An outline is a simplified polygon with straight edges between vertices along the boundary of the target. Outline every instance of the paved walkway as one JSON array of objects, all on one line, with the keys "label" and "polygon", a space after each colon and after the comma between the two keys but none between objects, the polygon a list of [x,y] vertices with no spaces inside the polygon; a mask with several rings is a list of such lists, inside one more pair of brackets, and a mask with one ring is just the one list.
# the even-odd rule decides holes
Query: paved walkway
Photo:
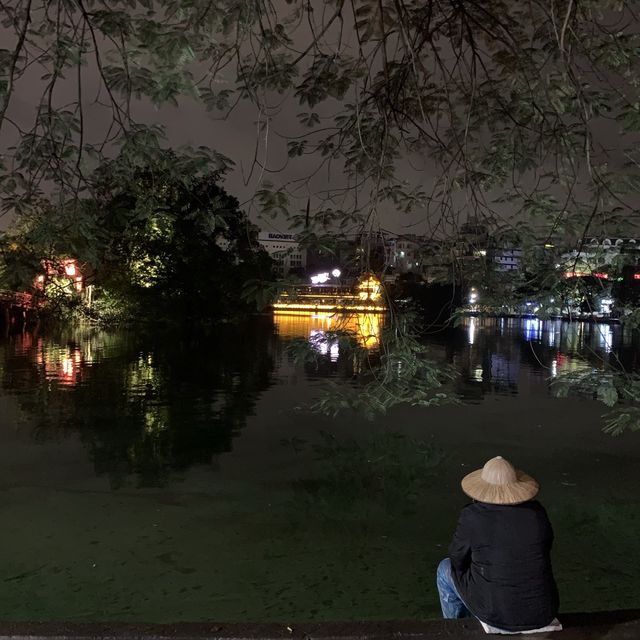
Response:
[{"label": "paved walkway", "polygon": [[[172,625],[73,623],[0,623],[0,640],[244,640],[280,640],[284,638],[299,640],[475,640],[482,638],[506,638],[510,636],[487,636],[476,621],[470,620],[449,621],[439,620],[421,621],[400,621],[287,624],[214,624],[183,623]],[[640,640],[640,609],[622,611],[576,614],[561,614],[559,618],[565,627],[564,631],[545,634],[524,634],[511,637],[528,640]]]}]

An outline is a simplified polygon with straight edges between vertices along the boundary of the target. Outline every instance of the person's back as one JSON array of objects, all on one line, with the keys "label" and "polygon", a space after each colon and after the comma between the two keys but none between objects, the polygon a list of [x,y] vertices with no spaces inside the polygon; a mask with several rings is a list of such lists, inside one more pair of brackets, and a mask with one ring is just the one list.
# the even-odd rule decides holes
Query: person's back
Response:
[{"label": "person's back", "polygon": [[453,540],[449,548],[449,556],[440,563],[437,573],[437,583],[443,615],[447,618],[456,618],[474,615],[484,623],[505,631],[522,631],[539,629],[556,622],[559,602],[558,592],[552,571],[550,553],[553,540],[553,532],[545,510],[534,498],[538,492],[538,483],[531,477],[515,468],[506,460],[499,456],[488,461],[483,468],[466,475],[461,482],[462,490],[476,502],[463,508]]},{"label": "person's back", "polygon": [[536,501],[528,501],[520,504],[503,505],[478,502],[468,505],[462,510],[457,530],[449,550],[453,578],[460,594],[470,611],[481,620],[499,628],[512,631],[538,628],[546,625],[556,616],[558,609],[558,594],[551,567],[550,552],[553,539],[553,533],[545,509]]}]

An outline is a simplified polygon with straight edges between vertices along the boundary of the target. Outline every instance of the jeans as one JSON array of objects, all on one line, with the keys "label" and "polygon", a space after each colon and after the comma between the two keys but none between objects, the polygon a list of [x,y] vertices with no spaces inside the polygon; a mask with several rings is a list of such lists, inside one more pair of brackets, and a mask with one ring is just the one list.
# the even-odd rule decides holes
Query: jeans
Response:
[{"label": "jeans", "polygon": [[471,617],[471,613],[467,608],[459,594],[455,586],[451,573],[451,563],[449,558],[445,558],[440,563],[437,569],[436,583],[439,594],[442,612],[445,619],[454,619]]}]

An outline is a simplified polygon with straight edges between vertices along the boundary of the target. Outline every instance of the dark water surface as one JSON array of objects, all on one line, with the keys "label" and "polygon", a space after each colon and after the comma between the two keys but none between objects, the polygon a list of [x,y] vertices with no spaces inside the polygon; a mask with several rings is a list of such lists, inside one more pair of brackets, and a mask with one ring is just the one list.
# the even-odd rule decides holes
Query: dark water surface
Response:
[{"label": "dark water surface", "polygon": [[[458,480],[493,455],[503,455],[536,477],[556,532],[554,563],[564,611],[632,608],[640,601],[640,501],[640,433],[613,438],[602,433],[604,406],[586,398],[553,399],[548,380],[560,373],[594,367],[619,359],[626,367],[637,367],[638,344],[618,327],[553,322],[474,319],[453,332],[427,335],[436,356],[453,364],[460,375],[454,386],[466,404],[431,409],[404,406],[370,423],[351,413],[334,419],[313,415],[305,407],[331,378],[349,385],[349,361],[322,332],[336,323],[332,318],[280,317],[221,327],[205,334],[186,330],[153,335],[129,332],[70,331],[55,334],[10,336],[0,341],[0,550],[0,620],[282,621],[432,617],[439,614],[433,571],[445,553],[464,497]],[[283,349],[290,338],[311,335],[324,358],[319,366],[294,367]],[[349,322],[375,348],[379,319],[357,318]]]}]

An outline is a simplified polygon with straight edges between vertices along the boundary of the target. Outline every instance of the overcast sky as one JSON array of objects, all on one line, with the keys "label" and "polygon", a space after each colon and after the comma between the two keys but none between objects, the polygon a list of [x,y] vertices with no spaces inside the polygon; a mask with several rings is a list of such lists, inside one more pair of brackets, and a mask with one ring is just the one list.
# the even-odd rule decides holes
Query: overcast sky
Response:
[{"label": "overcast sky", "polygon": [[[304,132],[295,115],[310,109],[298,105],[295,97],[291,96],[282,102],[280,113],[270,122],[268,131],[258,131],[258,122],[265,119],[249,101],[240,102],[227,120],[220,120],[218,115],[207,111],[205,106],[190,98],[182,98],[178,107],[168,106],[157,109],[147,102],[135,103],[134,119],[147,124],[161,123],[166,129],[168,146],[201,145],[217,150],[233,160],[237,165],[226,178],[225,188],[242,202],[248,203],[263,182],[268,179],[277,185],[304,179],[314,172],[318,164],[318,157],[306,156],[287,159],[286,142],[280,135],[298,135]],[[30,128],[46,82],[41,77],[46,70],[36,64],[18,81],[7,115],[21,127]],[[89,63],[82,72],[87,137],[94,140],[101,140],[112,121],[111,111],[92,102],[101,88],[95,63]],[[300,182],[293,208],[304,208],[308,197],[312,197],[312,206],[318,206],[319,200],[312,196],[328,189],[337,192],[345,186],[345,175],[337,164],[329,175],[325,170],[308,183]],[[432,220],[425,220],[424,210],[406,216],[390,213],[390,208],[379,213],[382,227],[398,233],[429,234],[438,215],[437,210]],[[399,162],[399,176],[414,185],[421,185],[429,193],[434,179],[434,165],[425,159],[414,157]],[[54,103],[61,107],[77,98],[77,80],[72,73],[56,86]],[[16,140],[16,134],[10,124],[5,124],[0,132],[0,153],[11,155],[9,148]],[[288,231],[285,220],[258,220],[263,230]],[[3,46],[11,46],[16,40],[15,34],[0,30]],[[617,125],[613,125],[606,133],[612,148],[616,146]],[[343,41],[348,47],[354,38],[347,23]],[[331,112],[332,104],[313,108],[322,114]],[[233,87],[235,67],[229,67],[228,83]],[[295,36],[301,41],[310,34],[303,29]],[[255,157],[268,168],[263,170],[252,162]],[[255,221],[257,212],[254,207],[250,212]],[[323,11],[329,5],[319,1]],[[501,207],[507,217],[509,207]]]}]

